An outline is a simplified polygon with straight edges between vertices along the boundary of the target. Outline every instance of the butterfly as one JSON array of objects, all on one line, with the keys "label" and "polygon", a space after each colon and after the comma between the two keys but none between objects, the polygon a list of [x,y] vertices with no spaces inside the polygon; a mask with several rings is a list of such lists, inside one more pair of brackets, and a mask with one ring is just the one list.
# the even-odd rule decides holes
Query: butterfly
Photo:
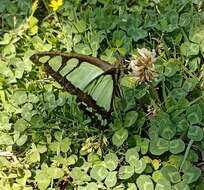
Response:
[{"label": "butterfly", "polygon": [[85,107],[92,108],[93,114],[98,113],[104,118],[109,118],[113,110],[114,96],[121,96],[121,90],[119,85],[119,81],[121,74],[122,68],[120,63],[112,64],[95,57],[91,56],[74,53],[50,52],[41,52],[33,55],[30,58],[32,62],[38,65],[44,65],[45,72],[52,76],[62,87],[72,95],[76,95],[79,102],[85,103]]}]

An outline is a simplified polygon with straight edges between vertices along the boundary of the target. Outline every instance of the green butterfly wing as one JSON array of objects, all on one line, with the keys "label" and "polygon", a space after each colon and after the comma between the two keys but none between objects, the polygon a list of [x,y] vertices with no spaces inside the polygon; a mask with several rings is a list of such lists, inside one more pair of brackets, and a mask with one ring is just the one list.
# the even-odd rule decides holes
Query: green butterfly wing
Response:
[{"label": "green butterfly wing", "polygon": [[116,65],[112,65],[106,62],[94,57],[84,55],[76,54],[65,54],[58,52],[43,52],[41,53],[34,54],[31,58],[32,61],[37,64],[43,64],[47,73],[49,74],[58,82],[68,91],[72,94],[77,96],[80,101],[86,103],[88,107],[92,107],[95,111],[102,115],[109,115],[112,110],[112,106],[113,98],[115,90],[115,84],[114,84],[117,80],[116,73],[117,75],[118,68]]}]

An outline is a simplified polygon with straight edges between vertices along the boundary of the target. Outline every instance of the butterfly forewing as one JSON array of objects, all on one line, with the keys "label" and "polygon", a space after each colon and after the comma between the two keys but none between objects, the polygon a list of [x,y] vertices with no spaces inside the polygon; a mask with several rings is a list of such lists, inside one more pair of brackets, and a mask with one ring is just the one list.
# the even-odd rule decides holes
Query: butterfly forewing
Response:
[{"label": "butterfly forewing", "polygon": [[58,72],[60,68],[62,65],[62,57],[61,56],[58,56],[54,57],[50,59],[49,60],[48,62],[52,69],[56,72]]},{"label": "butterfly forewing", "polygon": [[90,107],[91,107],[97,112],[102,115],[109,115],[110,113],[114,89],[114,85],[113,76],[117,67],[94,57],[77,54],[66,54],[58,52],[41,52],[43,53],[34,54],[31,58],[32,61],[37,64],[44,64],[46,72],[49,74],[58,82],[68,91],[72,94],[77,96],[80,101],[86,103]]},{"label": "butterfly forewing", "polygon": [[40,57],[39,60],[40,63],[46,63],[48,60],[49,62],[50,56],[42,56],[44,57]]},{"label": "butterfly forewing", "polygon": [[72,72],[68,75],[66,76],[67,80],[68,80],[74,85],[82,90],[86,90],[85,89],[90,83],[91,82],[97,77],[103,73],[105,72],[101,69],[91,64],[86,62],[82,62],[79,67]]},{"label": "butterfly forewing", "polygon": [[66,62],[66,64],[59,72],[63,77],[67,75],[73,71],[75,67],[76,68],[78,66],[79,62],[80,61],[74,58],[71,59]]}]

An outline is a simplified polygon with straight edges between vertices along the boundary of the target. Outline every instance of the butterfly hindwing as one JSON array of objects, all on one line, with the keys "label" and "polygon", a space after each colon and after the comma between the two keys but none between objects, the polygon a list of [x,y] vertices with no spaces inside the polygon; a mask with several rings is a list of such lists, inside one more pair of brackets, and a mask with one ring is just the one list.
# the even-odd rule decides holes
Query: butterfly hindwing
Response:
[{"label": "butterfly hindwing", "polygon": [[94,100],[97,100],[97,104],[103,107],[107,110],[110,110],[111,108],[111,102],[113,94],[113,90],[114,86],[112,76],[110,75],[102,75],[98,80],[94,81],[94,84],[90,84],[86,90],[88,94],[90,94]]},{"label": "butterfly hindwing", "polygon": [[63,88],[72,94],[77,96],[80,101],[85,103],[87,106],[92,108],[98,113],[105,117],[110,115],[112,106],[112,101],[114,90],[114,74],[118,68],[114,65],[108,63],[97,58],[89,56],[77,54],[66,54],[58,52],[43,52],[35,54],[31,57],[32,61],[37,64],[43,64],[47,73],[51,75]]}]

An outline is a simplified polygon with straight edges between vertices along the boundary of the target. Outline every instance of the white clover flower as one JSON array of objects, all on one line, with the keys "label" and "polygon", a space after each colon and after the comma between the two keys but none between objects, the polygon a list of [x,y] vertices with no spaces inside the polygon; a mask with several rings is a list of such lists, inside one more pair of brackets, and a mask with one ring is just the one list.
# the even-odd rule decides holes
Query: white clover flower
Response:
[{"label": "white clover flower", "polygon": [[154,64],[156,60],[156,54],[154,50],[152,52],[145,48],[141,48],[143,49],[138,49],[138,56],[137,58],[130,61],[129,69],[131,69],[131,71],[136,80],[137,81],[141,83],[142,82],[144,82],[152,80],[155,78],[155,68]]}]

